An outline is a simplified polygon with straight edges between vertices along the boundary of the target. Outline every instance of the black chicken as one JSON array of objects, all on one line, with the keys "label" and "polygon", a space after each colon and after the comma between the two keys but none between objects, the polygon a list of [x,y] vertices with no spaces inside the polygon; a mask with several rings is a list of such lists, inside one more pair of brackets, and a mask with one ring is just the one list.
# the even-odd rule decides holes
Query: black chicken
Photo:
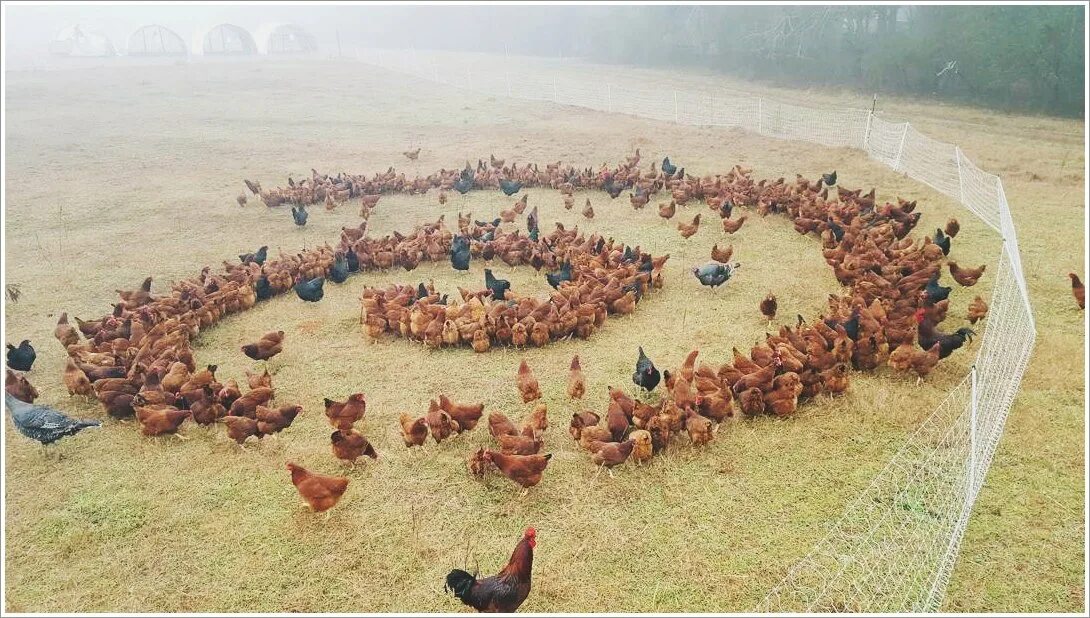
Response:
[{"label": "black chicken", "polygon": [[506,300],[505,296],[505,292],[510,289],[510,283],[508,280],[498,279],[492,273],[491,269],[485,269],[485,285],[492,293],[492,298],[496,300]]},{"label": "black chicken", "polygon": [[28,340],[23,340],[18,347],[7,344],[7,365],[11,368],[20,371],[29,371],[31,368],[36,358],[36,353],[33,347]]},{"label": "black chicken", "polygon": [[333,283],[340,284],[347,280],[350,272],[347,259],[342,253],[338,252],[329,273],[329,278]]},{"label": "black chicken", "polygon": [[554,273],[546,273],[546,279],[549,285],[555,289],[563,282],[572,280],[571,266],[570,262],[565,261],[561,266],[559,270]]},{"label": "black chicken", "polygon": [[291,209],[291,213],[295,223],[298,226],[305,226],[309,215],[304,206],[301,205],[297,207],[293,206]]},{"label": "black chicken", "polygon": [[470,257],[470,248],[468,239],[462,236],[455,236],[452,241],[450,257],[452,266],[455,270],[466,271],[469,269]]},{"label": "black chicken", "polygon": [[603,189],[610,195],[611,199],[616,199],[626,188],[623,182],[616,182],[611,178],[603,185]]},{"label": "black chicken", "polygon": [[293,288],[300,299],[309,302],[318,302],[323,298],[324,294],[323,287],[325,278],[319,277],[309,280],[305,280],[300,276]]},{"label": "black chicken", "polygon": [[672,176],[678,170],[677,166],[671,163],[669,157],[665,157],[662,162],[661,167],[662,172],[667,176]]},{"label": "black chicken", "polygon": [[733,265],[710,262],[702,266],[691,268],[692,272],[702,285],[714,288],[726,283],[732,276],[735,270],[740,267],[740,263],[734,263]]},{"label": "black chicken", "polygon": [[266,275],[262,274],[256,281],[254,287],[257,300],[266,300],[272,297],[275,293]]},{"label": "black chicken", "polygon": [[518,182],[505,179],[501,179],[499,182],[500,187],[504,194],[508,196],[512,196],[520,191],[523,185]]},{"label": "black chicken", "polygon": [[468,178],[463,177],[454,183],[454,187],[459,193],[463,195],[469,192],[473,188],[474,182],[472,177]]},{"label": "black chicken", "polygon": [[727,219],[731,218],[734,205],[729,199],[724,199],[721,204],[719,210],[719,214],[723,219]]},{"label": "black chicken", "polygon": [[835,186],[837,182],[837,173],[834,169],[834,171],[828,174],[822,174],[822,180],[826,186]]},{"label": "black chicken", "polygon": [[466,605],[472,607],[480,612],[505,613],[514,613],[529,595],[532,583],[533,550],[536,546],[536,531],[532,527],[527,529],[522,538],[516,546],[506,566],[495,576],[479,579],[475,575],[459,569],[454,569],[447,575],[444,589],[451,592]]},{"label": "black chicken", "polygon": [[952,287],[946,287],[939,285],[939,274],[935,273],[928,281],[925,287],[924,292],[928,304],[933,304],[947,299],[952,290]]},{"label": "black chicken", "polygon": [[943,359],[947,357],[954,351],[963,346],[967,341],[971,343],[972,337],[977,334],[969,328],[960,328],[952,334],[944,334],[937,330],[934,324],[927,320],[925,310],[921,308],[916,311],[915,316],[918,326],[918,341],[922,349],[929,350],[937,343],[939,344],[939,358]]},{"label": "black chicken", "polygon": [[358,272],[360,268],[358,256],[351,247],[346,251],[346,259],[349,271],[352,272]]},{"label": "black chicken", "polygon": [[944,256],[948,255],[951,247],[951,241],[949,237],[945,235],[942,229],[937,228],[932,241],[941,248]]},{"label": "black chicken", "polygon": [[499,217],[490,222],[485,222],[477,220],[474,220],[474,224],[478,227],[498,227],[501,223],[502,220]]},{"label": "black chicken", "polygon": [[244,254],[238,256],[242,264],[255,263],[259,265],[263,265],[267,257],[268,246],[261,246],[257,252]]},{"label": "black chicken", "polygon": [[636,364],[636,370],[632,377],[633,383],[649,392],[655,389],[659,383],[661,378],[660,372],[646,355],[641,345],[639,348],[639,357]]}]

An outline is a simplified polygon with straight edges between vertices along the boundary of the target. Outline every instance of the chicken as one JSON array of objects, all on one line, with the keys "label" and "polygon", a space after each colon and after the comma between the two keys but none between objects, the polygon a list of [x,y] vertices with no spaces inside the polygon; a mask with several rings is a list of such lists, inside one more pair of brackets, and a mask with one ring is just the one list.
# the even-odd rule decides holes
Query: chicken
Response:
[{"label": "chicken", "polygon": [[684,239],[688,239],[698,232],[701,215],[697,213],[692,222],[687,224],[683,222],[679,222],[677,226],[680,234]]},{"label": "chicken", "polygon": [[485,459],[496,466],[506,477],[525,488],[537,485],[542,480],[543,472],[553,454],[537,455],[508,455],[492,450],[486,450]]},{"label": "chicken", "polygon": [[765,405],[764,396],[761,390],[756,387],[751,387],[739,393],[739,400],[740,408],[745,415],[752,416],[763,414],[765,410]]},{"label": "chicken", "polygon": [[54,330],[54,335],[66,349],[70,345],[78,344],[80,341],[79,331],[74,327],[69,324],[67,313],[62,313]]},{"label": "chicken", "polygon": [[501,434],[495,438],[501,449],[504,454],[525,455],[532,455],[538,453],[543,444],[543,440],[539,437],[532,435],[515,435]]},{"label": "chicken", "polygon": [[519,431],[516,425],[504,414],[497,412],[493,412],[489,414],[489,429],[490,433],[494,438],[503,435],[519,435]]},{"label": "chicken", "polygon": [[307,280],[300,276],[293,287],[294,290],[299,298],[308,302],[318,302],[323,298],[324,294],[323,290],[324,278],[320,277]]},{"label": "chicken", "polygon": [[67,360],[65,370],[63,376],[63,380],[67,388],[70,395],[94,396],[94,393],[91,382],[86,374],[79,368],[70,356]]},{"label": "chicken", "polygon": [[138,413],[138,419],[141,425],[141,432],[147,436],[156,436],[175,433],[181,425],[192,413],[188,410],[182,410],[169,406],[151,410],[143,416]]},{"label": "chicken", "polygon": [[429,430],[426,417],[421,417],[414,419],[407,413],[402,412],[399,419],[401,434],[406,447],[421,446],[425,443]]},{"label": "chicken", "polygon": [[641,345],[638,349],[638,358],[635,371],[632,377],[633,383],[649,392],[655,389],[661,380],[661,374],[650,359],[646,355]]},{"label": "chicken", "polygon": [[[34,386],[27,380],[25,376],[19,375],[18,375],[10,369],[6,370],[5,387],[5,392],[9,393],[19,400],[28,403],[32,403],[40,395]],[[88,389],[92,395],[94,391],[90,389],[90,383],[87,382]]]},{"label": "chicken", "polygon": [[728,418],[733,416],[733,398],[730,393],[717,390],[718,391],[698,394],[695,399],[697,410],[700,414],[716,422],[721,422]]},{"label": "chicken", "polygon": [[254,360],[268,360],[282,351],[282,346],[284,335],[284,331],[275,331],[264,334],[257,342],[241,346],[242,352],[248,357]]},{"label": "chicken", "polygon": [[569,432],[576,441],[581,439],[582,432],[584,428],[597,426],[600,421],[599,415],[591,411],[585,411],[578,413],[573,413],[569,428]]},{"label": "chicken", "polygon": [[952,276],[959,284],[965,287],[970,287],[975,285],[986,269],[986,265],[982,265],[976,269],[960,268],[957,263],[953,261],[949,261],[947,265]]},{"label": "chicken", "polygon": [[568,379],[567,392],[570,399],[581,399],[585,393],[586,389],[586,383],[584,375],[582,371],[578,355],[573,357],[570,366],[570,371]]},{"label": "chicken", "polygon": [[1085,308],[1084,300],[1085,296],[1085,289],[1083,284],[1077,274],[1073,273],[1069,273],[1068,275],[1071,281],[1072,294],[1080,310]]},{"label": "chicken", "polygon": [[248,370],[246,373],[248,385],[250,389],[263,388],[261,387],[272,388],[272,380],[267,368],[266,368],[262,374],[251,374]]},{"label": "chicken", "polygon": [[708,287],[715,288],[727,282],[741,265],[737,262],[732,265],[726,264],[721,264],[712,262],[699,267],[693,267],[691,271],[701,284]]},{"label": "chicken", "polygon": [[534,376],[526,361],[523,359],[520,364],[517,376],[517,387],[524,403],[528,403],[541,398],[541,394],[539,382]]},{"label": "chicken", "polygon": [[670,219],[675,215],[677,206],[676,201],[672,200],[669,204],[659,204],[658,211],[659,216],[665,219]]},{"label": "chicken", "polygon": [[48,406],[38,405],[19,400],[11,393],[5,390],[5,403],[11,414],[12,423],[21,434],[44,445],[50,444],[64,437],[74,435],[85,429],[100,426],[98,421],[73,419]]},{"label": "chicken", "polygon": [[314,512],[324,512],[336,505],[343,495],[348,487],[349,479],[345,477],[325,476],[312,473],[298,465],[288,462],[287,469],[291,471],[291,479],[298,492]]},{"label": "chicken", "polygon": [[432,437],[437,444],[448,438],[454,434],[459,433],[460,428],[450,415],[441,409],[436,401],[430,400],[429,409],[425,417]]},{"label": "chicken", "polygon": [[366,401],[363,393],[354,393],[344,402],[338,402],[328,398],[324,399],[325,413],[329,420],[331,426],[337,429],[344,430],[352,429],[354,423],[362,419],[366,411]]},{"label": "chicken", "polygon": [[936,342],[929,350],[915,350],[911,360],[911,369],[918,374],[917,386],[926,377],[927,377],[937,364],[940,358],[940,343]]},{"label": "chicken", "polygon": [[254,419],[243,416],[228,415],[220,419],[228,428],[228,436],[241,446],[250,436],[256,436],[260,437],[261,433],[258,429],[258,422]]},{"label": "chicken", "polygon": [[479,421],[483,413],[484,403],[468,404],[457,404],[453,402],[445,395],[441,394],[439,397],[439,407],[451,417],[458,425],[460,431],[469,431],[475,428]]},{"label": "chicken", "polygon": [[771,327],[776,315],[778,307],[777,297],[770,291],[764,299],[760,302],[759,308],[761,312],[768,320],[768,326]]},{"label": "chicken", "polygon": [[530,526],[514,549],[507,565],[497,575],[478,580],[477,576],[458,569],[453,570],[447,575],[444,590],[450,591],[464,604],[480,612],[501,613],[514,613],[529,595],[531,588],[533,553],[536,543],[536,530]]},{"label": "chicken", "polygon": [[951,238],[956,237],[960,230],[960,224],[956,218],[951,217],[948,221],[945,227],[945,235]]},{"label": "chicken", "polygon": [[582,211],[583,216],[588,219],[593,219],[595,214],[589,198],[587,198],[584,207]]},{"label": "chicken", "polygon": [[685,428],[688,435],[693,446],[701,446],[711,442],[713,435],[712,426],[713,424],[711,420],[690,409],[686,411]]},{"label": "chicken", "polygon": [[354,464],[355,460],[361,456],[366,456],[377,460],[378,455],[374,448],[364,436],[351,429],[334,431],[330,437],[333,454],[337,458]]},{"label": "chicken", "polygon": [[977,333],[967,328],[960,328],[952,334],[944,334],[938,331],[932,323],[926,319],[926,312],[923,308],[916,310],[915,317],[918,327],[917,332],[920,347],[925,350],[930,350],[937,342],[940,346],[939,358],[943,359],[947,357],[954,351],[963,346],[967,341],[971,343],[973,337]]},{"label": "chicken", "polygon": [[262,434],[268,435],[280,432],[290,426],[294,420],[302,411],[302,407],[298,405],[285,405],[278,408],[274,409],[259,405],[256,409],[255,416],[257,423],[257,429]]},{"label": "chicken", "polygon": [[889,366],[896,371],[907,371],[911,369],[912,365],[912,361],[915,351],[915,347],[913,342],[909,341],[901,344],[891,352],[888,361]]},{"label": "chicken", "polygon": [[729,263],[733,255],[733,244],[729,245],[724,249],[720,250],[717,244],[714,244],[711,251],[711,260],[722,263]]},{"label": "chicken", "polygon": [[649,431],[640,429],[632,432],[629,436],[629,441],[633,442],[634,446],[630,457],[636,461],[641,463],[650,460],[653,455],[652,437]]},{"label": "chicken", "polygon": [[25,372],[30,370],[36,358],[36,352],[28,340],[23,340],[18,347],[6,343],[7,351],[7,365],[15,370]]},{"label": "chicken", "polygon": [[255,418],[257,406],[265,404],[272,399],[274,392],[272,388],[258,388],[249,391],[230,404],[229,413],[234,416],[243,416]]},{"label": "chicken", "polygon": [[415,161],[418,159],[421,149],[419,146],[417,149],[404,151],[402,153],[407,159],[411,161]]},{"label": "chicken", "polygon": [[796,411],[798,403],[798,398],[802,391],[800,376],[793,372],[788,372],[776,377],[772,385],[772,390],[764,395],[765,403],[767,409],[779,416],[788,416]]},{"label": "chicken", "polygon": [[976,296],[969,306],[968,311],[967,318],[970,324],[974,324],[978,321],[986,316],[989,308],[987,303],[983,300],[981,296]]},{"label": "chicken", "polygon": [[726,218],[722,220],[722,225],[725,232],[731,234],[738,232],[746,221],[747,217],[748,216],[744,215],[736,220]]},{"label": "chicken", "polygon": [[597,465],[606,467],[611,477],[613,476],[611,468],[624,463],[632,454],[635,448],[636,442],[631,438],[623,442],[608,442],[610,443],[599,442],[596,449],[593,450],[592,457],[592,461]]}]

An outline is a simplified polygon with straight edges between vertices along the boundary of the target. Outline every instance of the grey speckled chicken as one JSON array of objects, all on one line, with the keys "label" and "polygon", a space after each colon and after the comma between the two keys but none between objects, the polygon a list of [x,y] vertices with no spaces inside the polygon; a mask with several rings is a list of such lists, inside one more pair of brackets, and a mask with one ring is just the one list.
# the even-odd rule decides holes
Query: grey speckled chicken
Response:
[{"label": "grey speckled chicken", "polygon": [[13,423],[18,431],[24,435],[45,445],[50,444],[64,437],[73,435],[89,427],[96,427],[100,425],[99,421],[73,419],[50,407],[26,403],[15,398],[10,393],[5,393],[5,402],[11,413]]},{"label": "grey speckled chicken", "polygon": [[699,267],[691,268],[693,273],[702,285],[714,288],[727,282],[736,270],[742,265],[737,262],[732,265],[716,263],[709,263]]}]

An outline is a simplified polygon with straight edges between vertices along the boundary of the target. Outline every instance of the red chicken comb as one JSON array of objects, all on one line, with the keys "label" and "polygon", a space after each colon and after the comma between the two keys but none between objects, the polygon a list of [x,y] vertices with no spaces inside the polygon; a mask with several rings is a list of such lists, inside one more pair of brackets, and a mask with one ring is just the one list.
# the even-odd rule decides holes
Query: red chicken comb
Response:
[{"label": "red chicken comb", "polygon": [[531,526],[526,529],[525,536],[529,538],[535,538],[536,536],[536,532],[535,528]]}]

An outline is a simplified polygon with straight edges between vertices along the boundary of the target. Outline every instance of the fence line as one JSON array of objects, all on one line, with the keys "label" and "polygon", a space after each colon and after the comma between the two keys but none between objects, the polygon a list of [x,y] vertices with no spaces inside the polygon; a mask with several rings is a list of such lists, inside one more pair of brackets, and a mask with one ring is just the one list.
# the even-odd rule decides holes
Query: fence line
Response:
[{"label": "fence line", "polygon": [[[406,54],[380,50],[360,50],[358,57],[371,64],[482,94],[550,102],[688,125],[735,127],[778,139],[792,139],[863,150],[869,157],[952,198],[999,234],[1003,241],[995,269],[996,279],[976,361],[970,372],[934,410],[810,552],[797,563],[759,605],[757,611],[843,610],[893,612],[934,611],[940,607],[977,494],[984,481],[1033,348],[1036,330],[1020,258],[1014,225],[1000,178],[975,166],[956,145],[937,141],[917,131],[910,123],[892,123],[865,109],[813,107],[718,89],[649,88],[620,74],[579,76],[578,65],[561,65],[567,72],[552,72],[527,62],[474,58],[474,67],[492,63],[494,71],[471,71],[452,54]],[[501,71],[505,78],[499,82],[489,77]]]}]

